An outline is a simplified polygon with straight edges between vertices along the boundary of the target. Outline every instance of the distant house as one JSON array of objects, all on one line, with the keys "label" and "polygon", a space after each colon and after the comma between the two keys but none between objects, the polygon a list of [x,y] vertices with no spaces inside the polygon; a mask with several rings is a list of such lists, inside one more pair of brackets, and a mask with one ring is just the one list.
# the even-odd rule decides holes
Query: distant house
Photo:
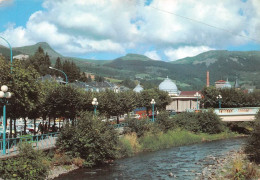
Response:
[{"label": "distant house", "polygon": [[228,88],[230,89],[232,87],[227,78],[227,81],[221,80],[219,80],[215,82],[215,86],[217,89]]},{"label": "distant house", "polygon": [[94,81],[86,83],[85,82],[77,81],[73,83],[70,83],[74,86],[85,89],[86,91],[97,92],[101,92],[107,90],[111,90],[117,93],[120,92],[129,90],[129,88],[123,86],[119,86],[114,84],[107,81],[101,82],[96,82]]},{"label": "distant house", "polygon": [[49,74],[46,75],[39,78],[41,81],[55,81],[60,84],[66,84],[66,83],[63,78],[59,77],[52,76]]},{"label": "distant house", "polygon": [[14,58],[12,59],[25,60],[29,58],[29,55],[22,54],[20,54],[12,57]]}]

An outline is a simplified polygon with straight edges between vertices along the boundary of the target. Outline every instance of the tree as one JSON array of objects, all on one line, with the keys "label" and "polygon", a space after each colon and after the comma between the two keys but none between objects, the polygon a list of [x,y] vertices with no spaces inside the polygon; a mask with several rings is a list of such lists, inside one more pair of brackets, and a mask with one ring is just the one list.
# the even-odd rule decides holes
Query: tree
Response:
[{"label": "tree", "polygon": [[114,159],[116,154],[117,147],[118,141],[118,135],[115,129],[107,123],[103,122],[91,113],[85,112],[81,112],[79,119],[75,126],[70,126],[68,123],[61,132],[57,140],[56,145],[61,151],[65,151],[69,155],[73,157],[79,157],[85,160],[84,166],[91,167],[97,165],[104,162],[105,160]]},{"label": "tree", "polygon": [[[8,100],[8,107],[7,114],[11,119],[24,118],[25,123],[24,130],[25,132],[26,130],[26,122],[25,118],[28,117],[29,112],[30,112],[37,103],[39,99],[39,95],[40,91],[39,84],[37,81],[39,75],[35,70],[35,69],[30,66],[24,68],[19,60],[13,62],[13,68],[12,73],[11,75],[10,71],[6,71],[11,67],[7,65],[5,65],[2,61],[1,64],[1,72],[5,72],[0,74],[1,84],[6,84],[9,88],[9,90],[12,94],[12,98]],[[12,123],[11,126],[9,127],[12,127]]]},{"label": "tree", "polygon": [[47,53],[45,54],[43,49],[40,46],[37,51],[36,51],[34,55],[24,62],[24,63],[27,67],[32,65],[40,75],[43,75],[50,74],[50,70],[49,67],[51,64],[49,56]]},{"label": "tree", "polygon": [[68,119],[74,120],[78,111],[79,111],[81,106],[80,103],[80,95],[79,90],[71,86],[66,86],[60,85],[56,87],[47,95],[44,105],[46,107],[48,116],[53,118],[58,117],[64,117]]},{"label": "tree", "polygon": [[259,164],[260,162],[260,137],[260,110],[256,116],[254,124],[254,129],[250,136],[247,140],[247,143],[245,148],[245,152],[246,152],[248,156],[251,161],[254,161]]}]

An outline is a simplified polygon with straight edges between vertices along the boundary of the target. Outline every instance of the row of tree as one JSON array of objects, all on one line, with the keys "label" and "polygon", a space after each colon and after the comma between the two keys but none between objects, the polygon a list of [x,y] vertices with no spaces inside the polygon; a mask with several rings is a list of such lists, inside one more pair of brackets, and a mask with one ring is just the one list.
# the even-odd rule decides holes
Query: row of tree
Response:
[{"label": "row of tree", "polygon": [[[98,93],[86,91],[82,89],[78,89],[69,85],[60,85],[55,82],[44,81],[44,82],[39,81],[40,74],[34,69],[33,65],[25,65],[21,62],[17,60],[13,62],[13,70],[11,74],[10,69],[10,64],[5,63],[4,59],[0,59],[0,71],[2,72],[0,76],[0,85],[7,85],[12,93],[12,97],[8,103],[7,114],[8,118],[12,119],[15,124],[17,118],[23,118],[26,125],[26,122],[26,118],[35,119],[40,117],[52,119],[60,117],[74,121],[78,113],[82,111],[93,111],[93,107],[91,103],[94,97],[98,99],[99,104],[98,109],[99,113],[105,117],[115,116],[119,116],[129,112],[138,107],[146,107],[148,112],[151,108],[151,99],[155,99],[157,109],[165,109],[166,105],[171,101],[167,93],[156,89],[146,90],[139,94],[132,91],[117,93],[110,90]],[[25,125],[24,133],[26,129]],[[10,127],[12,127],[11,123]],[[12,129],[10,129],[11,133]]]},{"label": "row of tree", "polygon": [[223,108],[242,107],[256,107],[260,106],[260,91],[258,90],[253,91],[255,92],[249,93],[242,90],[237,89],[233,88],[229,89],[228,88],[220,89],[215,89],[217,88],[210,86],[212,87],[204,87],[202,90],[202,96],[201,103],[204,107],[205,108],[218,108],[219,104],[219,100],[217,98],[218,94],[222,96],[221,103],[221,107]]}]

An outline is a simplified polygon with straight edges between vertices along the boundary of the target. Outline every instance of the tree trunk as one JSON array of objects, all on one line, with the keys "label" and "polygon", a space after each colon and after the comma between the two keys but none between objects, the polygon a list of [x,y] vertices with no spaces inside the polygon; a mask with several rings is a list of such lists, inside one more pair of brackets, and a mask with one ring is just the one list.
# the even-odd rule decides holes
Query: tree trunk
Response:
[{"label": "tree trunk", "polygon": [[51,117],[49,117],[48,126],[48,134],[50,130],[50,125]]},{"label": "tree trunk", "polygon": [[119,124],[119,116],[117,116],[117,124]]},{"label": "tree trunk", "polygon": [[14,119],[14,137],[16,138],[17,137],[16,126],[16,119]]},{"label": "tree trunk", "polygon": [[34,135],[36,135],[36,119],[34,117]]},{"label": "tree trunk", "polygon": [[10,128],[10,138],[12,138],[12,118],[10,116],[10,126],[9,124]]},{"label": "tree trunk", "polygon": [[26,118],[24,118],[24,133],[26,136],[26,129],[27,125],[26,122]]}]

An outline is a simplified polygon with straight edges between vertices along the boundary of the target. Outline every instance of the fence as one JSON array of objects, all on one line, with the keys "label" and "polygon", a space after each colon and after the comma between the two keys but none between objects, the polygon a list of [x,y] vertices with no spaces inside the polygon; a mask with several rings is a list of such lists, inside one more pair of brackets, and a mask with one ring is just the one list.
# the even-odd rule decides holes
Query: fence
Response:
[{"label": "fence", "polygon": [[6,156],[18,154],[19,153],[18,148],[18,144],[22,142],[27,142],[31,144],[32,146],[33,147],[39,149],[47,149],[51,148],[55,146],[56,139],[59,133],[48,133],[50,134],[45,134],[32,136],[30,135],[22,137],[16,138],[10,138],[6,139],[6,145],[5,143],[6,149],[6,154],[4,155],[3,149],[4,145],[3,143],[3,139],[0,140],[0,157],[2,156]]}]

